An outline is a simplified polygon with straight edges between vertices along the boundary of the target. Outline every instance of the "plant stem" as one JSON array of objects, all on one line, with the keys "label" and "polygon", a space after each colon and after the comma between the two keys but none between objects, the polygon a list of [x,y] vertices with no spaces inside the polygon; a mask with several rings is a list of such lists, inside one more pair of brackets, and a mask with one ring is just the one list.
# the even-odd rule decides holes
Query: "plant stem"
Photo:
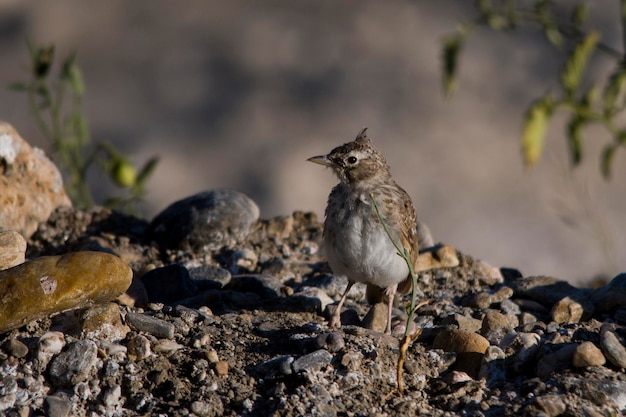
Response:
[{"label": "plant stem", "polygon": [[626,0],[620,0],[621,16],[621,20],[620,20],[622,28],[622,37],[623,51],[622,62],[626,64]]}]

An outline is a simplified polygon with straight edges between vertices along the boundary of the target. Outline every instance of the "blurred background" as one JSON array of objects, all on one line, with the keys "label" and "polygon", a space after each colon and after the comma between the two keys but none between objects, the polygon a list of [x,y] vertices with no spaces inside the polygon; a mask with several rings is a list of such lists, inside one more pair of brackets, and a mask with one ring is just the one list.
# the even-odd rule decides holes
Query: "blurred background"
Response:
[{"label": "blurred background", "polygon": [[[474,15],[470,1],[286,1],[127,1],[85,2],[80,0],[34,1],[4,0],[0,3],[0,86],[28,78],[27,37],[39,45],[54,44],[59,59],[75,50],[86,84],[85,110],[90,122],[92,140],[110,140],[138,165],[156,155],[162,160],[151,179],[142,212],[148,219],[176,200],[207,189],[229,187],[247,193],[260,205],[262,218],[288,214],[295,210],[315,211],[322,219],[327,196],[336,179],[330,171],[306,162],[307,157],[326,153],[333,147],[353,139],[362,127],[368,126],[370,136],[387,157],[396,181],[412,195],[420,219],[429,225],[435,238],[496,266],[516,267],[526,274],[551,275],[583,285],[600,275],[611,276],[626,269],[626,155],[617,152],[612,181],[604,181],[599,170],[599,152],[609,139],[602,130],[587,129],[583,165],[570,171],[563,122],[558,116],[551,122],[546,152],[536,168],[526,173],[521,162],[519,140],[524,113],[530,102],[555,86],[561,62],[540,32],[527,31],[505,34],[482,30],[471,37],[460,58],[460,88],[451,100],[443,97],[441,51],[443,37],[454,32],[457,23]],[[0,119],[12,123],[27,141],[49,152],[49,147],[29,115],[26,96],[1,88]],[[589,23],[602,31],[602,40],[620,50],[619,1],[594,0]],[[95,169],[88,178],[99,200],[113,191]],[[590,70],[592,75],[611,71],[610,62],[599,60]]]}]

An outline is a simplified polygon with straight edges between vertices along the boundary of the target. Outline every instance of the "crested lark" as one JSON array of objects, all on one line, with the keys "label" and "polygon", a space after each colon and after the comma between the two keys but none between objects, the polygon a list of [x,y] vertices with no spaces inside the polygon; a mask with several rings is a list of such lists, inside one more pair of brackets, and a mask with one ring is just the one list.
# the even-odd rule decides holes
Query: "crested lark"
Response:
[{"label": "crested lark", "polygon": [[366,298],[371,305],[385,299],[388,304],[386,334],[391,332],[391,313],[395,291],[410,292],[412,281],[405,260],[400,257],[378,218],[371,197],[373,193],[383,219],[395,242],[409,251],[410,258],[414,265],[418,256],[418,241],[416,231],[416,214],[410,197],[392,178],[389,167],[383,154],[372,145],[364,128],[355,140],[335,148],[327,155],[311,157],[308,161],[332,168],[340,182],[331,190],[326,208],[323,236],[323,247],[329,264],[334,274],[347,276],[348,285],[329,323],[329,327],[340,328],[340,312],[348,293],[355,282],[367,283]]}]

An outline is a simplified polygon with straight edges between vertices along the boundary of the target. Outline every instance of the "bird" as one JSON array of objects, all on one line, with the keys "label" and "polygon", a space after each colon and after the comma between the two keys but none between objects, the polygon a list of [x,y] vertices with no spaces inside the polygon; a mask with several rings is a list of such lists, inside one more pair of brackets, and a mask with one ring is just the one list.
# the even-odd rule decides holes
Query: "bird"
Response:
[{"label": "bird", "polygon": [[[393,242],[407,251],[411,263],[415,265],[419,253],[416,226],[416,213],[412,200],[406,191],[396,183],[391,174],[390,167],[381,151],[374,147],[372,141],[366,134],[368,128],[363,128],[354,140],[334,148],[328,154],[311,157],[308,161],[331,168],[339,179],[339,183],[333,188],[327,200],[321,248],[334,275],[347,277],[348,284],[329,322],[329,328],[341,328],[340,312],[349,292],[356,282],[366,283],[366,299],[370,305],[385,301],[388,306],[385,333],[391,334],[391,315],[394,297],[398,292],[406,293],[412,290],[412,278],[406,260],[400,256]],[[380,218],[375,209],[374,200],[379,209]],[[385,229],[382,219],[389,233]]]}]

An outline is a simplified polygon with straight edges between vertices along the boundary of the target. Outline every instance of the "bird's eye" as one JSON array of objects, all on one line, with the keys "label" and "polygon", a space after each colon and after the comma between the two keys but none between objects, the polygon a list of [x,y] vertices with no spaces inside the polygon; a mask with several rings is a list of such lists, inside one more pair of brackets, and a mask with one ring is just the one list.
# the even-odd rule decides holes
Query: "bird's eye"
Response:
[{"label": "bird's eye", "polygon": [[357,162],[357,158],[354,156],[350,156],[347,160],[348,163],[351,164],[355,164]]}]

